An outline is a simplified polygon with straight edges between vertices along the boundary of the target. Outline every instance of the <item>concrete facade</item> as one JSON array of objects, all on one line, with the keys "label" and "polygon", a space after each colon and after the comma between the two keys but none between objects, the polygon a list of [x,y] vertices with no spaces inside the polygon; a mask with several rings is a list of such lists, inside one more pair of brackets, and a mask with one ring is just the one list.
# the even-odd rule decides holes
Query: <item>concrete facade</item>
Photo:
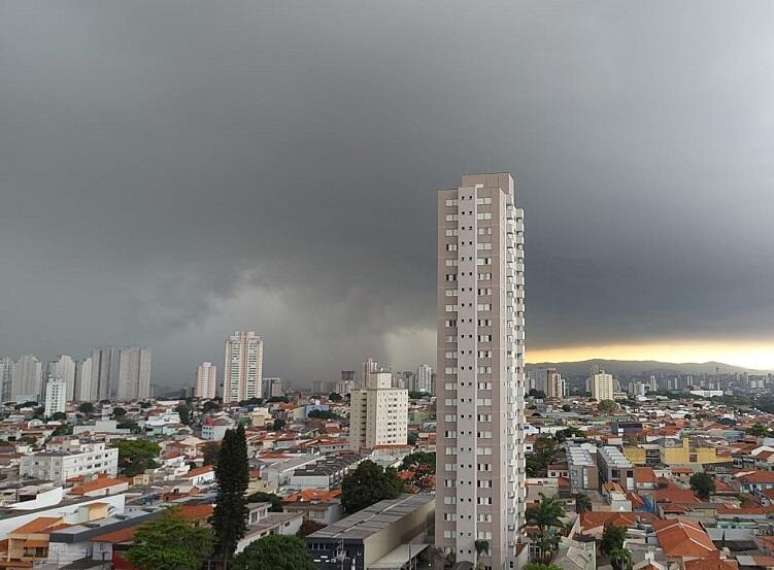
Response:
[{"label": "concrete facade", "polygon": [[263,339],[253,331],[237,331],[225,340],[225,352],[223,374],[223,403],[237,402],[256,397],[260,397],[262,384],[263,344]]},{"label": "concrete facade", "polygon": [[[509,173],[464,176],[460,187],[438,192],[438,251],[437,276],[438,314],[436,395],[438,422],[435,545],[455,555],[457,562],[481,563],[484,568],[501,570],[515,566],[518,535],[524,516],[525,471],[523,445],[524,380],[524,240],[523,211],[517,208],[514,182]],[[478,556],[475,545],[478,540],[486,541],[488,549]]]}]

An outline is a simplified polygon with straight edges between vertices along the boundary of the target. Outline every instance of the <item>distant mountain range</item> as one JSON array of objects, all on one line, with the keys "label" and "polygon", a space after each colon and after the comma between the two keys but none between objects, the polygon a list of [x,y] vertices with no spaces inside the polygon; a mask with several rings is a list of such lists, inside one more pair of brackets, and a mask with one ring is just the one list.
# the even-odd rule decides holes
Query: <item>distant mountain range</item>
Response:
[{"label": "distant mountain range", "polygon": [[564,377],[588,375],[594,366],[615,375],[628,376],[636,376],[665,374],[679,375],[688,374],[695,375],[720,373],[721,374],[747,373],[752,374],[765,374],[770,372],[739,367],[719,362],[693,363],[668,363],[656,361],[635,361],[596,359],[576,362],[548,362],[529,364],[526,367],[528,371],[543,368],[557,368]]}]

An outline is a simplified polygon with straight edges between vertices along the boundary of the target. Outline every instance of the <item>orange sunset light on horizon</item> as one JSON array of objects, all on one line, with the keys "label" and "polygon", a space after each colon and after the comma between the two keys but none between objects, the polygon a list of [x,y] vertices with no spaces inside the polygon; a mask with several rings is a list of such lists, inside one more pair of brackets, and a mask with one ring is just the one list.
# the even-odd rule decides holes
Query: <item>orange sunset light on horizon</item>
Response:
[{"label": "orange sunset light on horizon", "polygon": [[702,363],[711,361],[758,370],[774,370],[774,340],[766,342],[760,341],[751,342],[739,341],[696,341],[677,340],[670,342],[656,342],[630,343],[527,349],[526,356],[527,363],[552,362],[572,362],[592,359],[629,360],[652,360],[671,363]]}]

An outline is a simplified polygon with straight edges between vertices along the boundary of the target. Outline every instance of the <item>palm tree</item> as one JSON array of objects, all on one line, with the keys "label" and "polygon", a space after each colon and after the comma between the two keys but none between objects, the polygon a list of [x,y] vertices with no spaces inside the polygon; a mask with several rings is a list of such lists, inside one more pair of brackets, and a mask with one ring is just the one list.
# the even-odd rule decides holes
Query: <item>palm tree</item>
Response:
[{"label": "palm tree", "polygon": [[576,494],[575,501],[575,507],[576,513],[581,514],[585,512],[591,511],[592,505],[590,498],[585,494]]},{"label": "palm tree", "polygon": [[615,570],[632,570],[633,564],[631,553],[630,551],[624,548],[618,548],[609,553],[609,558],[612,565]]},{"label": "palm tree", "polygon": [[541,498],[537,505],[527,509],[526,514],[526,520],[529,525],[537,526],[539,533],[536,543],[541,555],[541,559],[547,563],[558,546],[559,538],[554,529],[561,528],[563,524],[561,519],[565,514],[565,510],[561,502],[555,497],[547,497],[541,493]]}]

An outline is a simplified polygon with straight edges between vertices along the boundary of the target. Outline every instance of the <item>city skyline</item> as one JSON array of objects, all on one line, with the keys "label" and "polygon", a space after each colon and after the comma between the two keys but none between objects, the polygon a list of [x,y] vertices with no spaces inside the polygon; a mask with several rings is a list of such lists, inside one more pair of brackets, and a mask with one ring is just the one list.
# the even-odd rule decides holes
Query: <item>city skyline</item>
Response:
[{"label": "city skyline", "polygon": [[[199,361],[219,362],[221,338],[231,329],[256,330],[267,338],[266,372],[307,385],[319,377],[335,378],[339,368],[356,367],[366,354],[402,369],[434,360],[433,188],[453,187],[462,173],[507,169],[518,178],[530,217],[526,230],[531,260],[529,361],[606,357],[691,361],[718,360],[760,369],[774,369],[774,326],[768,317],[774,307],[774,239],[769,231],[773,143],[767,127],[774,87],[769,68],[771,4],[751,4],[743,13],[722,2],[681,5],[601,3],[595,9],[534,3],[472,7],[462,3],[404,5],[401,11],[383,4],[342,3],[334,10],[286,5],[276,11],[242,5],[225,7],[193,2],[194,9],[167,12],[155,4],[72,6],[63,19],[56,4],[10,3],[0,19],[0,35],[8,40],[0,62],[6,92],[0,103],[4,135],[0,144],[3,203],[0,262],[8,270],[1,286],[0,354],[85,354],[95,345],[147,344],[154,352],[154,384],[181,387]],[[485,31],[492,39],[477,46],[460,45],[457,36]],[[338,10],[359,16],[330,26]],[[93,27],[116,33],[88,34]]]}]

